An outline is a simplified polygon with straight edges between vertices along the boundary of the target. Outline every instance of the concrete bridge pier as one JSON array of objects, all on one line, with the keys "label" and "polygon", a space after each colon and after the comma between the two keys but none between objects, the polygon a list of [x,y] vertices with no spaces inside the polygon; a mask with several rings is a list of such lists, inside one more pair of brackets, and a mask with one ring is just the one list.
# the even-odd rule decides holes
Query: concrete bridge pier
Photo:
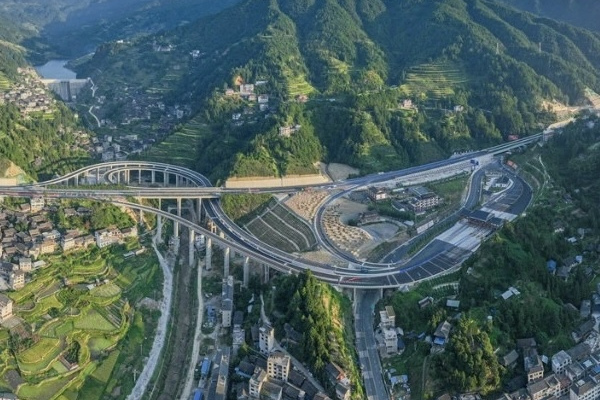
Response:
[{"label": "concrete bridge pier", "polygon": [[155,184],[156,175],[154,170],[152,170],[151,173],[151,183],[154,184]]},{"label": "concrete bridge pier", "polygon": [[[174,222],[173,227],[174,225],[174,235],[175,237],[179,237],[179,222],[175,221]],[[181,198],[177,198],[177,216],[180,217],[181,217]]]},{"label": "concrete bridge pier", "polygon": [[169,180],[169,176],[168,172],[164,171],[166,172],[163,172],[163,185],[164,187],[168,186]]},{"label": "concrete bridge pier", "polygon": [[195,260],[195,231],[191,229],[189,229],[189,241],[188,245],[189,251],[188,258],[190,267],[193,267]]},{"label": "concrete bridge pier", "polygon": [[100,182],[100,168],[96,168],[96,184],[99,184]]},{"label": "concrete bridge pier", "polygon": [[230,247],[225,247],[224,252],[224,277],[228,277],[230,274]]},{"label": "concrete bridge pier", "polygon": [[144,220],[143,217],[143,211],[141,208],[139,211],[139,225],[142,225]]},{"label": "concrete bridge pier", "polygon": [[250,265],[249,266],[250,259],[247,255],[244,259],[243,266],[243,287],[248,288],[249,282],[249,277],[250,273],[249,269]]},{"label": "concrete bridge pier", "polygon": [[208,237],[206,239],[206,251],[205,262],[206,270],[212,270],[212,239]]},{"label": "concrete bridge pier", "polygon": [[141,186],[142,182],[142,170],[140,169],[138,169],[138,182]]},{"label": "concrete bridge pier", "polygon": [[130,183],[130,174],[129,170],[126,170],[124,173],[124,180],[126,184]]},{"label": "concrete bridge pier", "polygon": [[157,233],[158,243],[162,243],[162,226],[163,224],[161,215],[157,215]]},{"label": "concrete bridge pier", "polygon": [[265,283],[265,284],[269,282],[270,278],[269,274],[270,272],[269,266],[265,264],[263,264],[263,283]]},{"label": "concrete bridge pier", "polygon": [[202,220],[202,198],[198,198],[197,201],[197,208],[196,212],[197,218],[197,223],[200,224]]}]

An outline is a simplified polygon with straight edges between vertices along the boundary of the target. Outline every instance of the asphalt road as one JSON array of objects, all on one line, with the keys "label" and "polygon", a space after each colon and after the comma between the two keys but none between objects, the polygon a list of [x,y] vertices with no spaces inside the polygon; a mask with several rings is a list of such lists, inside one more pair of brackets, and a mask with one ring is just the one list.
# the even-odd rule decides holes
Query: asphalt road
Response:
[{"label": "asphalt road", "polygon": [[383,379],[380,357],[377,349],[373,326],[374,322],[374,306],[379,297],[377,290],[362,290],[357,291],[355,324],[356,340],[357,350],[367,397],[370,400],[384,400],[389,398]]}]

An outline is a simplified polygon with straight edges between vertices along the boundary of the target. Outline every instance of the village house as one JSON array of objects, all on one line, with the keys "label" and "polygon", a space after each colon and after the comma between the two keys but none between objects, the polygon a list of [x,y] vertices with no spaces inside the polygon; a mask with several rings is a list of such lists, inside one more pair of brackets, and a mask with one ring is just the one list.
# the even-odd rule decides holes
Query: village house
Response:
[{"label": "village house", "polygon": [[102,229],[95,232],[96,245],[100,248],[103,248],[110,245],[121,242],[123,236],[121,231],[117,228],[113,226],[108,228]]},{"label": "village house", "polygon": [[13,307],[13,301],[7,296],[3,294],[0,294],[0,322],[5,322],[8,318],[12,317]]},{"label": "village house", "polygon": [[381,187],[378,187],[372,186],[368,188],[368,195],[371,200],[375,202],[381,201],[387,199],[388,197],[388,193],[386,189]]}]

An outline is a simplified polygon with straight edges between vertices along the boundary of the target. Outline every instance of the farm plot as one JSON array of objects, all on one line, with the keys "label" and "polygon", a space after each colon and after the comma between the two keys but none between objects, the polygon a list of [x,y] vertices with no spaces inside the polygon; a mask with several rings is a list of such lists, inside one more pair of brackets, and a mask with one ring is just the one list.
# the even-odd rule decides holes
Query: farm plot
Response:
[{"label": "farm plot", "polygon": [[154,146],[147,152],[143,156],[144,160],[160,162],[168,162],[172,164],[187,167],[193,167],[197,156],[197,145],[204,136],[212,134],[210,128],[196,119],[192,119],[179,130],[168,137],[160,143]]},{"label": "farm plot", "polygon": [[51,380],[45,380],[38,385],[26,384],[20,386],[17,392],[19,398],[26,400],[50,400],[60,393],[76,375],[70,375],[62,378]]},{"label": "farm plot", "polygon": [[97,311],[93,309],[91,309],[81,316],[75,319],[74,324],[75,329],[89,330],[110,331],[117,329],[112,323],[105,318]]},{"label": "farm plot", "polygon": [[48,368],[54,359],[59,355],[62,350],[61,340],[57,339],[44,337],[40,339],[35,345],[17,355],[17,359],[21,372],[26,375],[38,373]]},{"label": "farm plot", "polygon": [[90,294],[93,296],[109,298],[117,295],[121,293],[121,289],[115,284],[111,282],[95,288],[90,291]]},{"label": "farm plot", "polygon": [[109,355],[92,374],[91,376],[104,384],[108,383],[120,353],[117,349]]},{"label": "farm plot", "polygon": [[10,82],[5,75],[0,72],[0,90],[1,90],[5,91],[10,89],[11,88],[11,84]]},{"label": "farm plot", "polygon": [[38,301],[33,309],[29,311],[25,311],[22,313],[23,317],[27,320],[33,320],[47,313],[51,308],[62,309],[63,305],[56,297],[56,295],[53,295]]},{"label": "farm plot", "polygon": [[411,96],[416,96],[424,94],[428,99],[437,100],[454,94],[454,89],[468,81],[466,75],[459,66],[451,63],[439,62],[441,63],[433,63],[423,64],[413,67],[407,72],[406,77],[405,84],[400,87],[404,90]]}]

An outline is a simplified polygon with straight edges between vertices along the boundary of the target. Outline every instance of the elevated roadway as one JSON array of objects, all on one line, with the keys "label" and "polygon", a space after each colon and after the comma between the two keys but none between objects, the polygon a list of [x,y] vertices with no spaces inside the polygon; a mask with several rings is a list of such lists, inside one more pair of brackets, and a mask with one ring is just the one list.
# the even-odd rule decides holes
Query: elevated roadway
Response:
[{"label": "elevated roadway", "polygon": [[[92,165],[53,179],[36,184],[0,188],[0,195],[33,197],[38,196],[68,198],[87,198],[101,200],[162,216],[205,236],[224,246],[228,247],[259,262],[286,273],[296,273],[310,269],[319,279],[342,287],[355,288],[381,288],[396,287],[425,279],[453,268],[460,264],[471,253],[458,249],[437,248],[425,253],[426,257],[417,257],[404,264],[394,263],[375,265],[373,269],[352,270],[305,260],[299,256],[289,254],[260,241],[239,227],[225,215],[217,199],[224,193],[268,193],[295,192],[303,187],[247,189],[229,189],[210,186],[210,181],[202,175],[189,169],[168,164],[137,161],[125,161]],[[398,171],[384,172],[339,182],[313,186],[323,189],[341,189],[343,193],[365,186],[382,183],[415,174],[463,163],[467,160],[498,154],[530,143],[541,138],[540,134],[485,150]],[[128,198],[177,198],[206,199],[206,213],[225,234],[223,238],[181,217],[159,209],[127,201]],[[125,186],[102,188],[93,186],[100,184],[120,184],[120,175],[138,171],[138,184],[143,183],[142,172],[150,172],[153,180],[156,172],[163,174],[163,186],[156,182],[152,183],[153,187]],[[176,187],[165,186],[174,175]]]}]

